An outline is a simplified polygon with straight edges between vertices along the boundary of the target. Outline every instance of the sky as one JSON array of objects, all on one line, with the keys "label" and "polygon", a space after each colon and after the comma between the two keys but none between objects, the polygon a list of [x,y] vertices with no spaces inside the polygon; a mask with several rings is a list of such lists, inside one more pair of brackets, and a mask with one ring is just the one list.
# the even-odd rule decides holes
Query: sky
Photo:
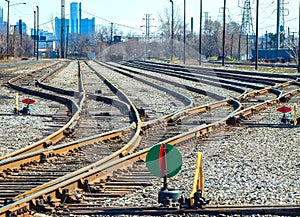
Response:
[{"label": "sky", "polygon": [[[171,4],[169,0],[92,0],[83,0],[79,1],[73,0],[65,0],[66,8],[66,18],[69,18],[70,2],[82,2],[82,18],[96,18],[96,24],[101,24],[110,25],[111,22],[128,26],[134,27],[134,29],[123,27],[117,25],[117,28],[126,31],[135,31],[135,29],[142,29],[141,26],[145,25],[145,14],[151,14],[151,25],[158,26],[158,14],[162,14],[165,8],[171,8]],[[60,13],[61,0],[10,0],[10,24],[15,24],[20,18],[28,25],[29,29],[33,27],[34,11],[39,5],[40,17],[40,28],[44,30],[52,31],[52,20],[56,17],[60,17]],[[261,0],[259,7],[259,30],[261,35],[264,31],[272,32],[276,32],[276,5],[277,0]],[[286,11],[285,24],[289,27],[291,32],[298,32],[299,8],[299,0],[281,0],[285,2]],[[222,21],[222,16],[220,8],[223,7],[224,0],[203,0],[203,12],[207,12],[211,19]],[[199,0],[186,0],[186,18],[188,24],[193,16],[195,29],[199,29]],[[241,12],[239,5],[243,5],[243,0],[227,0],[227,15],[234,21],[240,23],[242,19]],[[0,6],[3,7],[4,20],[6,20],[7,14],[7,2],[4,0],[0,0]],[[183,0],[173,0],[174,6],[180,8],[183,17]],[[255,29],[255,0],[250,0],[253,8],[252,13],[254,29]],[[26,5],[18,4],[26,1]]]}]

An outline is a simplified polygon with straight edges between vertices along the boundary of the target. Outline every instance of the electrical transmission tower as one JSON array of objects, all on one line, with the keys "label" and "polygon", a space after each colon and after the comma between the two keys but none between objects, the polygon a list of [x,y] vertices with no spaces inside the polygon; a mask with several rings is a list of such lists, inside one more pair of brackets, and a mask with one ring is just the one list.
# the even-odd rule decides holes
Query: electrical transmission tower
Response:
[{"label": "electrical transmission tower", "polygon": [[150,38],[150,26],[151,28],[150,22],[150,18],[151,14],[145,14],[146,18],[144,18],[144,19],[146,23],[145,24],[147,25],[143,26],[146,28],[145,36],[147,40],[148,39]]},{"label": "electrical transmission tower", "polygon": [[285,5],[288,4],[285,0],[277,0],[277,20],[277,39],[279,43],[277,45],[277,49],[280,48],[284,47],[285,29],[285,16],[288,16],[289,14],[289,10],[285,8]]},{"label": "electrical transmission tower", "polygon": [[250,0],[244,0],[244,3],[242,7],[242,19],[241,30],[241,34],[248,35],[254,35],[253,26],[252,15],[251,10],[251,5]]},{"label": "electrical transmission tower", "polygon": [[[248,61],[249,57],[249,35],[253,36],[254,34],[253,26],[253,22],[251,10],[252,10],[250,0],[242,0],[242,1],[241,5],[239,0],[239,6],[242,10],[242,20],[239,38],[238,49],[238,57],[237,57],[240,61],[241,57],[241,44],[245,44],[246,46],[246,58]],[[243,38],[245,38],[245,43],[242,43]]]}]

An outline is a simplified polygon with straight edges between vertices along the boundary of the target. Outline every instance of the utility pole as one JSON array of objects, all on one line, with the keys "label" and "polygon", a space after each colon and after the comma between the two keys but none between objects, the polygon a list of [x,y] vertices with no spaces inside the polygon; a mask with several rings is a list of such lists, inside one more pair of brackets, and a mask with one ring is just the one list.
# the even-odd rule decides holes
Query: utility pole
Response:
[{"label": "utility pole", "polygon": [[184,30],[184,43],[183,41],[184,45],[183,58],[183,62],[185,65],[186,61],[186,0],[184,0],[184,28],[183,26]]},{"label": "utility pole", "polygon": [[234,36],[232,33],[231,38],[231,44],[230,49],[231,47],[230,52],[230,56],[232,60],[233,58],[233,42]]},{"label": "utility pole", "polygon": [[279,54],[280,40],[280,11],[281,13],[280,6],[280,0],[277,0],[277,20],[276,31],[277,35],[276,44],[276,56],[275,63],[277,62]]},{"label": "utility pole", "polygon": [[170,0],[170,1],[172,5],[172,9],[171,7],[172,12],[170,13],[172,13],[171,18],[171,61],[173,61],[174,51],[174,4],[173,0]]},{"label": "utility pole", "polygon": [[298,26],[299,24],[298,29],[298,71],[300,74],[300,0],[299,2],[299,10],[298,8],[299,12],[299,16],[297,17],[299,17],[299,21],[297,22],[299,22]]},{"label": "utility pole", "polygon": [[67,30],[66,43],[65,56],[65,58],[69,57],[66,55],[68,55],[68,51],[69,37],[69,25],[67,25]]},{"label": "utility pole", "polygon": [[8,6],[7,9],[7,27],[6,32],[7,30],[6,34],[7,32],[6,39],[6,49],[7,59],[10,57],[8,56],[9,50],[9,29],[10,31],[9,26],[9,14],[10,0],[4,0],[6,1],[8,5],[6,6]]},{"label": "utility pole", "polygon": [[255,66],[256,71],[258,68],[258,25],[259,9],[259,0],[255,0],[257,1],[256,4],[256,36],[255,47],[256,51]]},{"label": "utility pole", "polygon": [[268,32],[266,30],[265,39],[265,48],[267,51],[268,47]]},{"label": "utility pole", "polygon": [[202,63],[202,0],[200,0],[200,19],[199,23],[200,21],[199,36],[199,65],[203,64]]},{"label": "utility pole", "polygon": [[65,29],[65,0],[61,0],[61,58],[64,58],[65,56],[64,49],[65,51],[64,46],[65,48],[65,42],[64,38],[65,34],[64,27]]},{"label": "utility pole", "polygon": [[40,59],[39,58],[39,6],[35,6],[37,7],[37,55],[36,60]]},{"label": "utility pole", "polygon": [[22,37],[23,33],[22,25],[22,21],[23,20],[19,19],[19,34],[20,40],[19,44],[21,48],[22,46],[22,39],[23,35]]},{"label": "utility pole", "polygon": [[225,27],[226,23],[226,0],[224,0],[223,15],[223,33],[222,48],[222,66],[225,66],[225,43],[226,33],[225,29],[226,31],[226,25]]},{"label": "utility pole", "polygon": [[111,32],[110,41],[110,45],[112,45],[113,41],[113,23],[111,21]]},{"label": "utility pole", "polygon": [[[145,33],[145,47],[144,56],[145,62],[147,58],[147,48],[148,50],[147,45],[148,41],[150,38],[150,18],[151,14],[146,14],[145,16],[147,17],[142,20],[145,20],[146,25],[145,28],[146,32]],[[143,25],[142,27],[144,27]]]},{"label": "utility pole", "polygon": [[34,48],[33,55],[35,59],[36,51],[36,11],[34,11],[34,28],[33,32],[34,36],[33,38],[34,42]]}]

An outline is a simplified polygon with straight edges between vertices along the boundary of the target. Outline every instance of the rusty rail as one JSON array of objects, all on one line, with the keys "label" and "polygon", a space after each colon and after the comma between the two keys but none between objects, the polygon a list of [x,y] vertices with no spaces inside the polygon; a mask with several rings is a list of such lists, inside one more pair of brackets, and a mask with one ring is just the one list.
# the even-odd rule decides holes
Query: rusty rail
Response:
[{"label": "rusty rail", "polygon": [[[33,207],[38,208],[44,203],[56,203],[67,197],[72,197],[72,192],[82,188],[87,184],[95,182],[100,179],[104,179],[112,174],[113,171],[117,169],[128,167],[135,161],[144,160],[146,155],[150,148],[131,154],[127,150],[121,153],[123,157],[113,161],[109,161],[105,163],[99,162],[81,170],[67,175],[47,184],[41,191],[38,189],[33,190],[30,194],[22,195],[25,196],[21,199],[0,209],[0,216],[5,216],[8,214],[14,214],[20,211],[24,211],[29,210]],[[162,143],[168,143],[174,145],[178,145],[179,143],[188,141],[205,135],[211,132],[220,125],[225,125],[229,116],[215,123],[193,129],[193,131],[162,141]],[[267,106],[271,101],[278,102],[278,96],[276,99],[271,100],[261,103]],[[234,115],[237,111],[242,114],[247,112],[248,109],[239,111],[240,107],[237,107]],[[138,118],[136,128],[136,132],[140,132],[138,128],[142,125]],[[134,141],[138,144],[140,137],[138,133],[136,133]],[[257,109],[261,109],[261,104],[251,107],[252,111]]]}]

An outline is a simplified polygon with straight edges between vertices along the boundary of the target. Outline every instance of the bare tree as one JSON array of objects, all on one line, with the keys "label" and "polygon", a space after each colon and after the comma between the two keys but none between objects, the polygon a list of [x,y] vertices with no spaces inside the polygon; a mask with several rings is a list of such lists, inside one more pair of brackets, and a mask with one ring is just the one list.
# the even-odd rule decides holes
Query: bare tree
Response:
[{"label": "bare tree", "polygon": [[210,57],[219,55],[221,52],[221,44],[222,30],[220,22],[214,21],[209,20],[205,22],[202,40],[202,52],[207,56],[205,57]]},{"label": "bare tree", "polygon": [[[170,38],[171,36],[171,32],[172,14],[171,16],[172,12],[168,7],[164,8],[163,14],[159,14],[159,20],[160,24],[159,29],[167,38]],[[183,35],[183,21],[181,12],[178,7],[174,7],[174,39],[181,40]]]}]

